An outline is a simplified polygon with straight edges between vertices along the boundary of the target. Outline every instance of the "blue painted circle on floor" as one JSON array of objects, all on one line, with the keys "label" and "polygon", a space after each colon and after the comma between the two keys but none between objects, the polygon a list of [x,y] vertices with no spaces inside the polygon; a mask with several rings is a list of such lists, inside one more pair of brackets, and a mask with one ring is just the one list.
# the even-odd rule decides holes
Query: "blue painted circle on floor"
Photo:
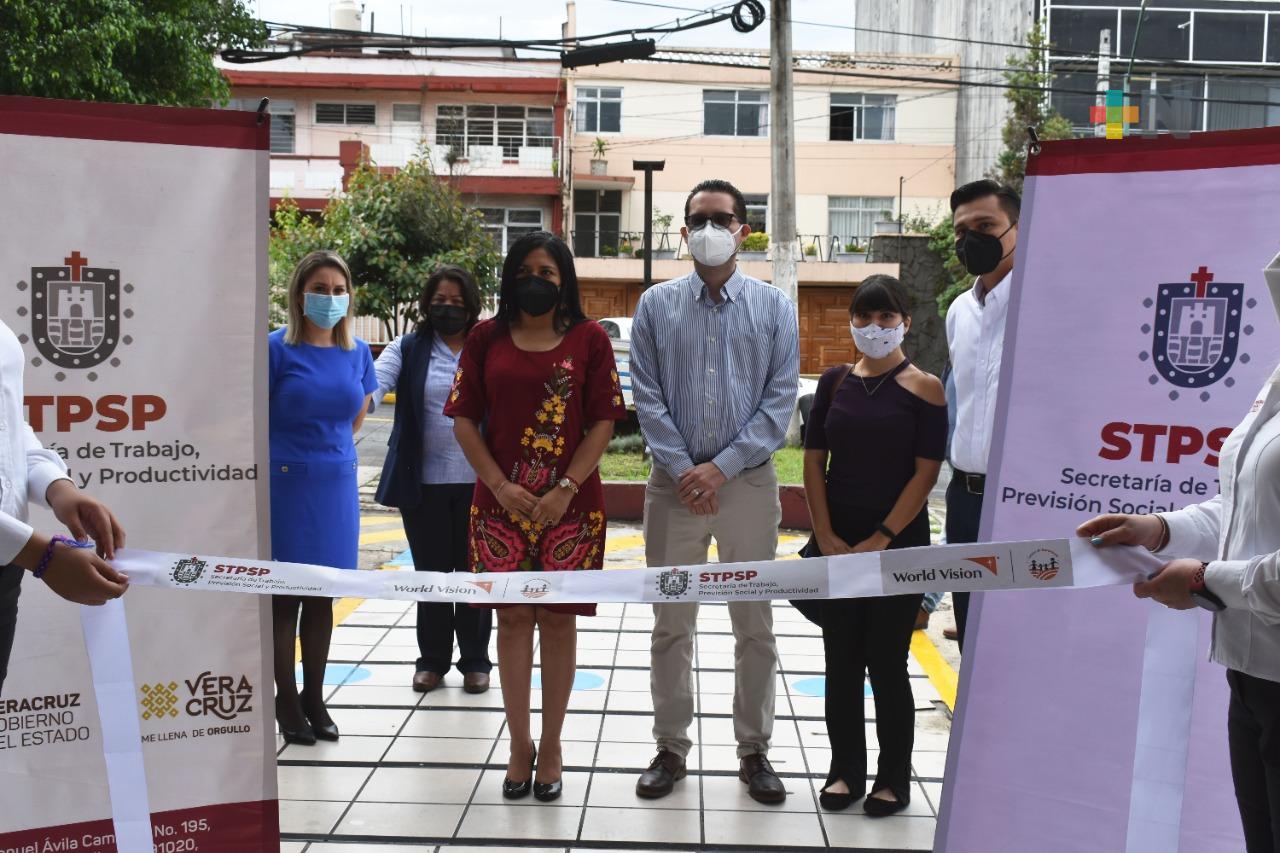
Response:
[{"label": "blue painted circle on floor", "polygon": [[[791,689],[802,695],[814,697],[825,697],[825,677],[812,677],[799,680],[791,684]],[[873,693],[869,683],[864,683],[864,696],[871,697]]]},{"label": "blue painted circle on floor", "polygon": [[816,697],[825,697],[825,677],[812,677],[793,682],[791,686],[793,690],[802,695]]},{"label": "blue painted circle on floor", "polygon": [[[371,674],[369,670],[358,665],[350,664],[330,664],[326,667],[324,683],[328,685],[353,684],[369,678]],[[298,682],[303,682],[303,671],[299,665],[296,669],[296,678]]]},{"label": "blue painted circle on floor", "polygon": [[[576,672],[573,684],[571,689],[575,691],[584,690],[592,690],[597,689],[604,685],[605,681],[603,677],[593,672]],[[542,686],[540,673],[534,673],[532,680],[532,687],[540,690]]]}]

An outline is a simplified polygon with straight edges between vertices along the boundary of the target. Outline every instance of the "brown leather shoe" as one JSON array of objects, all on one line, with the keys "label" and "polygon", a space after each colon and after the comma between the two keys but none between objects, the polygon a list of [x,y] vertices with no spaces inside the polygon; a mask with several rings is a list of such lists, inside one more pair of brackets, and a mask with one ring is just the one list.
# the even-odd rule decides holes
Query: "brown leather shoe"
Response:
[{"label": "brown leather shoe", "polygon": [[636,786],[636,795],[643,798],[654,799],[664,797],[672,792],[674,783],[686,777],[686,762],[684,758],[668,750],[660,749],[648,768],[640,777]]},{"label": "brown leather shoe", "polygon": [[752,799],[764,804],[774,804],[783,802],[787,795],[785,788],[765,755],[760,752],[741,758],[740,763],[739,780],[748,785],[748,792]]},{"label": "brown leather shoe", "polygon": [[427,693],[439,687],[442,681],[442,675],[431,671],[419,671],[414,673],[412,684],[414,692]]},{"label": "brown leather shoe", "polygon": [[929,624],[930,616],[929,612],[921,608],[917,612],[914,626],[914,630],[919,631],[927,630]]},{"label": "brown leather shoe", "polygon": [[488,691],[490,687],[490,678],[487,673],[479,672],[469,672],[464,674],[463,681],[463,688],[466,693],[473,694],[479,694]]},{"label": "brown leather shoe", "polygon": [[944,638],[949,640],[958,641],[958,630],[955,628],[944,628],[943,632]]}]

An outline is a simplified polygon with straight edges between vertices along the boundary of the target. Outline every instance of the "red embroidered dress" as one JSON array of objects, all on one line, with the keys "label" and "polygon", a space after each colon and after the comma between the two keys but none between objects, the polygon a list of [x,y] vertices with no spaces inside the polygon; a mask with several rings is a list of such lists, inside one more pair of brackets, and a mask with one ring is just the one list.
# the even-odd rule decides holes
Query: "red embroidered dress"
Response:
[{"label": "red embroidered dress", "polygon": [[[466,340],[445,415],[468,418],[483,424],[487,447],[508,479],[540,497],[553,489],[564,475],[589,426],[603,420],[618,420],[627,417],[611,343],[605,331],[595,322],[581,322],[570,329],[558,346],[548,352],[529,352],[516,347],[505,324],[491,320],[477,324]],[[558,525],[537,525],[505,511],[485,483],[477,481],[471,510],[470,553],[473,572],[588,570],[602,568],[606,525],[602,485],[597,469],[585,480]],[[594,616],[595,604],[548,605],[549,610]]]}]

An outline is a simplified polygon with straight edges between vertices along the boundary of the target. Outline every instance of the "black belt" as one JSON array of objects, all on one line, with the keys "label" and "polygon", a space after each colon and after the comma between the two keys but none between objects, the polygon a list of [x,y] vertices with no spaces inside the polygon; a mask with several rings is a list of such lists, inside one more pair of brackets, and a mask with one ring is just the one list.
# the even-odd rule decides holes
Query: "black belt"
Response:
[{"label": "black belt", "polygon": [[969,493],[975,495],[983,495],[985,486],[986,474],[970,473],[964,472],[957,469],[953,471],[953,478],[959,478]]}]

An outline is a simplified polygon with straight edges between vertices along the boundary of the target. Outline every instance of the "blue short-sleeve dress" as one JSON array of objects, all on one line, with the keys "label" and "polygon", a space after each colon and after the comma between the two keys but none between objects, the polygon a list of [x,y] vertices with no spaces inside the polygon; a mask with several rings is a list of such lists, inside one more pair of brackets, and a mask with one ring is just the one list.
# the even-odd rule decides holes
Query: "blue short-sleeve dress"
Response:
[{"label": "blue short-sleeve dress", "polygon": [[271,489],[271,526],[273,559],[349,569],[358,568],[359,514],[356,453],[351,429],[367,395],[378,387],[369,345],[357,339],[355,350],[284,343],[284,328],[269,334],[269,389]]}]

